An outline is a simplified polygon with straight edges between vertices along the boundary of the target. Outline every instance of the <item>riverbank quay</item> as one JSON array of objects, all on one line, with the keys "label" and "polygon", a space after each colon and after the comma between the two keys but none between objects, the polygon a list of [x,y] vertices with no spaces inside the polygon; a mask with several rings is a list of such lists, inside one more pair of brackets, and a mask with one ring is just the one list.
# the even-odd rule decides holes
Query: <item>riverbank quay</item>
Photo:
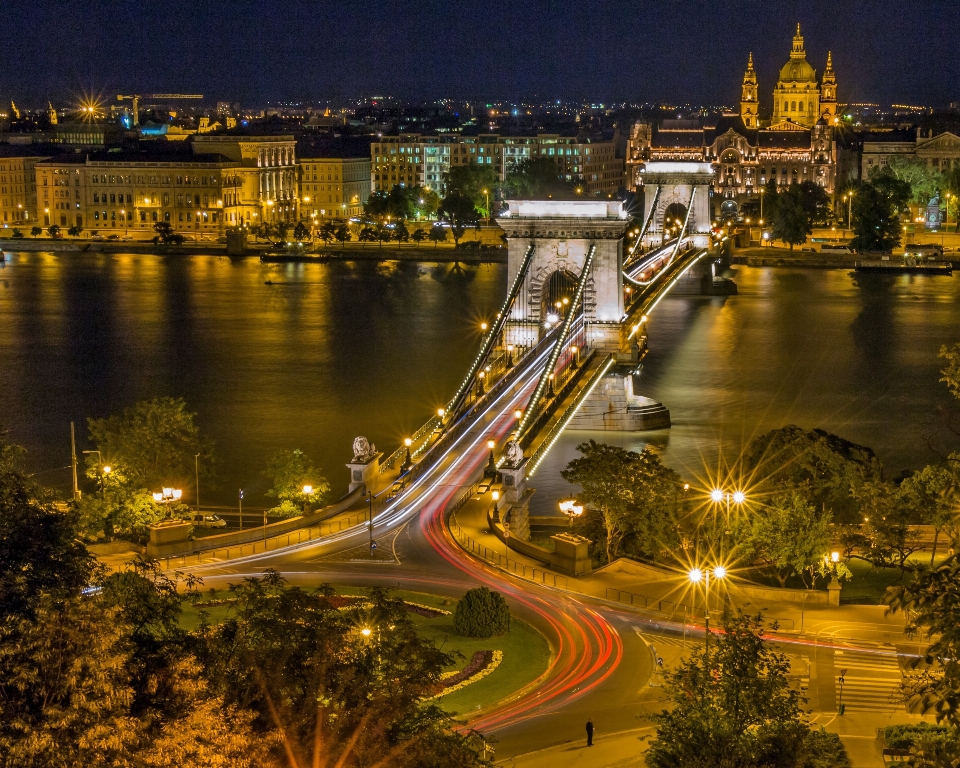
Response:
[{"label": "riverbank quay", "polygon": [[[795,249],[767,246],[756,246],[735,249],[731,258],[732,265],[744,265],[754,267],[781,267],[827,269],[842,269],[854,271],[858,263],[864,261],[865,257],[854,253],[842,254]],[[960,269],[960,253],[944,253],[941,264],[945,267],[950,266],[954,269]],[[902,250],[889,256],[890,270],[894,271],[897,264],[903,264],[903,254]]]},{"label": "riverbank quay", "polygon": [[233,259],[257,258],[270,263],[325,263],[329,261],[392,261],[471,264],[508,262],[506,250],[493,246],[456,248],[452,245],[424,246],[383,245],[363,243],[332,246],[314,245],[302,251],[277,251],[273,245],[248,243],[241,255],[227,253],[227,244],[212,242],[188,243],[178,246],[165,246],[146,241],[104,241],[64,240],[39,238],[35,239],[0,239],[0,252],[50,252],[59,254],[84,253],[123,254],[171,256],[228,256]]}]

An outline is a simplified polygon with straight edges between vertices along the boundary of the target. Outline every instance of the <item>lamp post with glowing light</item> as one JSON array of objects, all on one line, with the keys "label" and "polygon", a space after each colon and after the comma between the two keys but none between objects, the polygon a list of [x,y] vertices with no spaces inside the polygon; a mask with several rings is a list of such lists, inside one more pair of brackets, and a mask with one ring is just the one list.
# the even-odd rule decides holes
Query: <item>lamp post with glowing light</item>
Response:
[{"label": "lamp post with glowing light", "polygon": [[489,450],[489,456],[487,465],[484,472],[484,476],[492,478],[496,478],[497,470],[494,451],[496,444],[495,439],[487,439],[487,446]]},{"label": "lamp post with glowing light", "polygon": [[584,508],[583,504],[578,504],[576,499],[568,499],[564,500],[561,500],[558,505],[561,512],[567,516],[569,521],[568,528],[572,529],[572,523],[574,518],[578,518],[583,514]]},{"label": "lamp post with glowing light", "polygon": [[153,500],[157,503],[166,505],[167,511],[165,515],[168,519],[171,515],[169,505],[179,502],[182,497],[182,490],[169,487],[163,487],[161,491],[152,493]]},{"label": "lamp post with glowing light", "polygon": [[405,453],[405,457],[400,469],[401,473],[402,474],[408,471],[412,464],[412,459],[410,449],[413,440],[409,438],[404,438]]},{"label": "lamp post with glowing light", "polygon": [[303,486],[302,491],[304,496],[303,507],[303,514],[307,515],[309,511],[309,506],[313,492],[313,488],[312,485],[307,484]]},{"label": "lamp post with glowing light", "polygon": [[742,507],[746,500],[746,496],[744,492],[740,490],[729,492],[723,490],[719,488],[714,488],[710,494],[711,501],[718,504],[725,502],[726,506],[726,511],[729,515],[732,503]]},{"label": "lamp post with glowing light", "polygon": [[699,568],[693,568],[688,573],[688,579],[692,584],[697,585],[702,581],[704,582],[704,602],[705,624],[705,653],[706,663],[709,668],[710,605],[709,602],[709,588],[711,574],[716,579],[721,580],[725,578],[726,574],[726,570],[722,565],[717,565],[712,570],[708,568],[703,569]]},{"label": "lamp post with glowing light", "polygon": [[91,454],[96,453],[98,457],[97,474],[102,500],[104,498],[105,490],[105,477],[111,473],[112,469],[111,465],[104,465],[102,462],[102,453],[98,450],[85,450],[82,454]]}]

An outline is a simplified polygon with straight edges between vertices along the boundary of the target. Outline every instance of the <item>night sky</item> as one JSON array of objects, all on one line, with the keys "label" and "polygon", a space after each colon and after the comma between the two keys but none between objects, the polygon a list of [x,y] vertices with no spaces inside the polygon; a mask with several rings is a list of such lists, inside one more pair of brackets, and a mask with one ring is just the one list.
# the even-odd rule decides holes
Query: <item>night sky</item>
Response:
[{"label": "night sky", "polygon": [[821,73],[828,48],[833,50],[841,101],[943,105],[960,99],[960,2],[956,0],[684,0],[593,0],[517,0],[513,2],[466,0],[324,0],[229,0],[141,0],[9,0],[0,27],[0,98],[28,105],[75,101],[81,92],[102,93],[168,91],[204,93],[209,100],[228,99],[251,105],[280,100],[314,100],[386,93],[400,97],[583,98],[734,104],[739,98],[739,86],[748,52],[753,50],[763,97],[769,101],[778,68],[787,60],[796,21],[802,24],[810,63]]}]

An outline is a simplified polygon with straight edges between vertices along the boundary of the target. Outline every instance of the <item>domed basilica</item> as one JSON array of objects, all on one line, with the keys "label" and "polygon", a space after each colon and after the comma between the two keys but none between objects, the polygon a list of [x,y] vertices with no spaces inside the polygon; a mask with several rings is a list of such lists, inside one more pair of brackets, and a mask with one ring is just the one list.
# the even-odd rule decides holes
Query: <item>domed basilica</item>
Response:
[{"label": "domed basilica", "polygon": [[650,161],[672,161],[710,163],[714,171],[710,206],[717,213],[738,208],[737,203],[758,197],[760,188],[771,181],[781,186],[809,181],[820,185],[830,194],[834,192],[838,154],[838,149],[833,127],[837,119],[837,86],[830,53],[821,79],[807,60],[799,24],[788,60],[782,67],[773,93],[772,118],[761,120],[759,109],[759,87],[751,53],[741,87],[740,110],[704,118],[662,120],[657,122],[639,121],[632,126],[627,155],[628,185],[638,191],[644,184],[642,171]]}]

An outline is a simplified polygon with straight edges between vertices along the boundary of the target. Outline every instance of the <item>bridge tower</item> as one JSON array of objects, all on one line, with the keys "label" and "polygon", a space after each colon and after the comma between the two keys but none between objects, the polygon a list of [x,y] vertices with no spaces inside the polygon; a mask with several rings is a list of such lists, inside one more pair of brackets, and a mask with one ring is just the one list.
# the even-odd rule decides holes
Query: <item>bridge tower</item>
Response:
[{"label": "bridge tower", "polygon": [[[669,239],[670,231],[677,232],[692,205],[686,230],[688,234],[693,236],[695,247],[706,248],[709,244],[709,237],[712,225],[710,199],[710,193],[715,171],[710,163],[671,161],[649,161],[638,171],[638,177],[645,189],[644,221],[650,216],[652,207],[656,202],[656,208],[644,239],[644,247],[656,247],[661,245],[665,239]],[[660,195],[655,193],[659,187]]]},{"label": "bridge tower", "polygon": [[533,347],[542,335],[558,318],[554,313],[554,304],[572,296],[589,254],[593,248],[593,259],[583,292],[586,343],[589,348],[616,353],[620,347],[620,322],[624,314],[623,241],[628,219],[622,201],[592,200],[537,200],[533,201],[507,201],[507,212],[497,219],[506,234],[508,250],[508,285],[512,283],[521,269],[529,248],[534,246],[533,256],[506,326],[504,343],[524,348]]}]

